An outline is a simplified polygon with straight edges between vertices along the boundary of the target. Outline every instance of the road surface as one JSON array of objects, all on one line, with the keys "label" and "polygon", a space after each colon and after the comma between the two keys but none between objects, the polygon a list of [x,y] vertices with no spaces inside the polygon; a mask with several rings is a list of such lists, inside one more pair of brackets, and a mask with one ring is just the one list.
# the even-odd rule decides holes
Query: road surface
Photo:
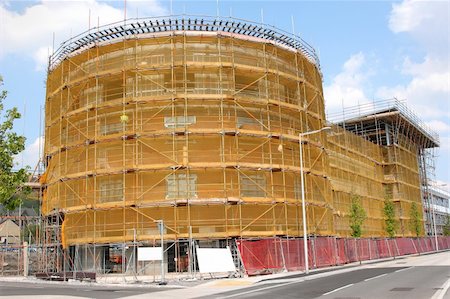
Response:
[{"label": "road surface", "polygon": [[127,286],[114,286],[97,284],[91,285],[82,285],[33,283],[0,281],[0,299],[4,297],[17,299],[22,298],[45,299],[56,298],[104,298],[108,299],[121,298],[135,299],[144,298],[180,298],[184,299],[191,298],[262,298],[279,299],[297,298],[348,299],[365,298],[369,299],[390,298],[420,299],[424,298],[441,299],[450,299],[450,252],[442,252],[437,254],[405,257],[384,262],[380,262],[353,267],[345,267],[340,269],[307,275],[301,273],[293,274],[289,273],[271,276],[253,278],[221,280],[212,281],[192,287],[182,288],[174,288],[169,285],[164,287],[152,286],[141,287]]},{"label": "road surface", "polygon": [[143,295],[147,298],[153,297],[151,293],[163,290],[167,291],[172,289],[171,288],[149,287],[131,287],[127,286],[123,287],[107,286],[101,284],[92,286],[84,285],[57,284],[13,282],[4,282],[0,281],[0,298],[6,297],[9,298],[31,298],[35,299],[40,298],[63,298],[67,299],[72,298],[88,298],[111,299],[128,297],[130,296]]},{"label": "road surface", "polygon": [[450,298],[450,293],[448,289],[450,285],[450,252],[421,256],[415,256],[383,263],[372,264],[357,268],[352,271],[331,275],[310,280],[303,277],[293,276],[293,278],[285,277],[280,280],[268,280],[264,283],[244,289],[222,293],[203,297],[214,298],[271,298],[303,298],[307,299],[314,298],[332,299],[343,298],[365,298],[369,299],[390,298],[406,298],[410,299],[437,298]]}]

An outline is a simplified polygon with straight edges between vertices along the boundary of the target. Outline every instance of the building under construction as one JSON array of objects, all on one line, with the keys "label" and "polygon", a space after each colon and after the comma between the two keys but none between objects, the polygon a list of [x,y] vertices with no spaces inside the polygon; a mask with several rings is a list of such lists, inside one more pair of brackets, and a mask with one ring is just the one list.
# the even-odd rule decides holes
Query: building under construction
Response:
[{"label": "building under construction", "polygon": [[[306,195],[307,230],[309,235],[350,236],[349,211],[352,196],[360,196],[368,217],[363,226],[363,235],[369,237],[385,236],[383,208],[386,197],[394,201],[400,225],[398,236],[413,236],[408,224],[411,204],[416,202],[421,212],[423,186],[427,187],[426,152],[439,145],[439,139],[398,102],[374,103],[356,115],[351,111],[333,124],[326,119],[320,66],[315,50],[299,37],[266,25],[229,18],[174,16],[167,18],[130,20],[90,30],[65,42],[50,58],[47,83],[45,125],[45,173],[42,179],[44,186],[42,212],[44,219],[46,259],[43,263],[48,271],[61,271],[69,259],[73,268],[104,269],[117,249],[129,257],[125,244],[156,244],[161,236],[155,221],[163,219],[169,255],[177,260],[174,270],[184,270],[180,262],[197,242],[209,242],[221,246],[233,243],[236,238],[297,237],[302,235],[302,186]],[[305,175],[304,186],[299,175],[302,168]],[[304,151],[300,161],[300,142]],[[315,134],[301,135],[317,130]]]}]

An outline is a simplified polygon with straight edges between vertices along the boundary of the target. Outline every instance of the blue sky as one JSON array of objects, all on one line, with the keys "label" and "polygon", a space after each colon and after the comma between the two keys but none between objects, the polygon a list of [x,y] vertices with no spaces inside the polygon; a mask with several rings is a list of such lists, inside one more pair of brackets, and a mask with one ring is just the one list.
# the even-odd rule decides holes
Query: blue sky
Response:
[{"label": "blue sky", "polygon": [[[409,108],[421,117],[427,125],[440,134],[441,142],[436,170],[437,180],[450,186],[450,80],[449,33],[450,5],[448,1],[223,1],[219,2],[219,14],[255,21],[262,21],[292,33],[292,18],[295,32],[316,48],[320,55],[326,103],[328,112],[339,111],[345,106],[351,106],[396,97],[405,101]],[[38,150],[40,108],[44,103],[45,94],[46,58],[51,49],[54,31],[56,46],[70,37],[88,29],[90,12],[92,25],[114,22],[123,19],[124,1],[10,1],[0,0],[0,74],[4,77],[5,87],[9,92],[9,105],[14,105],[25,111],[23,120],[17,123],[17,130],[24,132],[27,138],[27,151],[17,161],[34,166]],[[174,14],[198,14],[217,15],[217,1],[171,1],[147,1],[127,0],[127,17],[169,15],[171,7]]]}]

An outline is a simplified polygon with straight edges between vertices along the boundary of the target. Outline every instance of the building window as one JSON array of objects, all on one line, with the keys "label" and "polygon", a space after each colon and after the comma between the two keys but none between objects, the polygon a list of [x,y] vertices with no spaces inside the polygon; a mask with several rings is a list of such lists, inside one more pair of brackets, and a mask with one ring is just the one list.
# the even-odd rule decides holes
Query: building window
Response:
[{"label": "building window", "polygon": [[164,83],[164,74],[150,74],[146,75],[143,75],[139,77],[138,81],[137,92],[137,96],[141,96],[160,95],[166,92],[166,89]]},{"label": "building window", "polygon": [[256,120],[256,119],[248,117],[237,117],[237,126],[239,129],[254,128],[258,129],[261,128],[261,123]]},{"label": "building window", "polygon": [[119,201],[123,199],[123,183],[121,179],[114,179],[108,178],[106,179],[97,181],[98,187],[98,198],[97,202],[101,203]]},{"label": "building window", "polygon": [[167,199],[184,198],[197,198],[197,174],[170,174],[166,179],[166,183],[167,187],[166,196]]},{"label": "building window", "polygon": [[196,122],[196,116],[177,116],[173,117],[165,117],[164,120],[164,126],[167,128],[177,128],[186,126],[197,123]]},{"label": "building window", "polygon": [[[123,151],[122,145],[114,144],[116,145],[109,145],[106,147],[100,147],[100,145],[97,149],[97,156],[96,154],[97,162],[96,167],[99,168],[106,169],[104,168],[118,167],[122,167],[122,159],[123,155],[122,151]],[[128,145],[125,146],[128,147]]]},{"label": "building window", "polygon": [[88,88],[83,89],[81,93],[82,95],[82,101],[81,106],[104,102],[103,101],[103,85],[99,85]]},{"label": "building window", "polygon": [[100,130],[101,135],[107,135],[119,133],[123,131],[123,127],[125,126],[121,123],[105,123],[101,126]]},{"label": "building window", "polygon": [[154,66],[155,65],[160,65],[165,63],[165,56],[162,54],[153,54],[146,57],[146,58],[149,63],[150,67]]},{"label": "building window", "polygon": [[195,76],[195,91],[198,93],[217,93],[220,89],[220,84],[218,79],[218,75],[215,73],[196,73]]},{"label": "building window", "polygon": [[240,193],[241,197],[266,197],[266,183],[265,178],[262,174],[259,174],[255,175],[241,176],[240,181]]}]

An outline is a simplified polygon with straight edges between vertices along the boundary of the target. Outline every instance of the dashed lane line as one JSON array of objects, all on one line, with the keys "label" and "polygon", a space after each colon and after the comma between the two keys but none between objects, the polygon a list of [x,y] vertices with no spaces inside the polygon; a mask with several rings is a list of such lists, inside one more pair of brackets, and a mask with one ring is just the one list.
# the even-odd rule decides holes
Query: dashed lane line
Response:
[{"label": "dashed lane line", "polygon": [[443,299],[443,298],[450,287],[450,279],[448,279],[442,286],[439,290],[436,291],[432,298],[433,299]]},{"label": "dashed lane line", "polygon": [[369,278],[363,280],[365,281],[368,281],[382,277],[387,275],[389,273],[384,273],[386,274],[383,274]]},{"label": "dashed lane line", "polygon": [[405,268],[394,271],[396,273],[401,272],[412,268],[414,267],[407,267],[409,268]]},{"label": "dashed lane line", "polygon": [[349,284],[333,290],[329,292],[323,294],[322,296],[325,296],[341,290],[352,286],[355,284],[351,283],[353,284]]}]

